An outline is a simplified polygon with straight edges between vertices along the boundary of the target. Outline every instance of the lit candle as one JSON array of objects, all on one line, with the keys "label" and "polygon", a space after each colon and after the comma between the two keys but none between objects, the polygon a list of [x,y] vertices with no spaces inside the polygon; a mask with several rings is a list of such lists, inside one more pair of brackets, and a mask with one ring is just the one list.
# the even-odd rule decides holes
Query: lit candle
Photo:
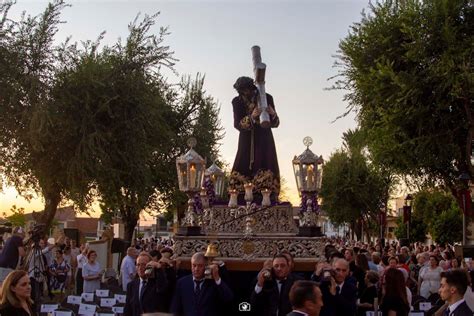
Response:
[{"label": "lit candle", "polygon": [[209,198],[208,198],[206,189],[203,186],[201,189],[200,196],[202,205],[204,209],[210,208],[209,207]]},{"label": "lit candle", "polygon": [[253,185],[250,181],[249,183],[244,184],[245,194],[244,198],[245,200],[245,201],[249,202],[253,201]]},{"label": "lit candle", "polygon": [[237,199],[238,193],[236,189],[230,189],[229,191],[230,197],[228,206],[233,208],[237,206]]},{"label": "lit candle", "polygon": [[190,183],[189,188],[196,188],[196,169],[194,165],[191,165],[190,170]]},{"label": "lit candle", "polygon": [[314,173],[313,168],[314,168],[312,164],[308,166],[307,175],[307,189],[311,190],[312,188],[313,190],[313,181]]},{"label": "lit candle", "polygon": [[271,190],[266,188],[261,191],[262,195],[262,206],[270,206],[271,204],[270,198]]}]

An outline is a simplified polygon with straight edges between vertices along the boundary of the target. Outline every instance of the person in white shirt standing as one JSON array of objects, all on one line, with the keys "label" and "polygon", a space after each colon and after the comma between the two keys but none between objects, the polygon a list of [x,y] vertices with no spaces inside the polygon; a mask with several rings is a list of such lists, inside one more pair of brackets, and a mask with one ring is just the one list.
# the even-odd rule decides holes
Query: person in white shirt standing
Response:
[{"label": "person in white shirt standing", "polygon": [[127,255],[123,258],[120,271],[121,274],[122,286],[123,291],[126,291],[128,283],[133,279],[136,273],[136,269],[135,260],[137,257],[137,250],[133,247],[129,247],[127,250]]},{"label": "person in white shirt standing", "polygon": [[77,295],[81,295],[83,291],[83,283],[84,281],[82,275],[82,271],[83,267],[88,261],[87,256],[88,250],[88,246],[86,245],[81,245],[80,250],[81,251],[79,255],[77,255],[76,259],[77,265],[77,269],[75,281],[76,281],[76,287],[75,291]]}]

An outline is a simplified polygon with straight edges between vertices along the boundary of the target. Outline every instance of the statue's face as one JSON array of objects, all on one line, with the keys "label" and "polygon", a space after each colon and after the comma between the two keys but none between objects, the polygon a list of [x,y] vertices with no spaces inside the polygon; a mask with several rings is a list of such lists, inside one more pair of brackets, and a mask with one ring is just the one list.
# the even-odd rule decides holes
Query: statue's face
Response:
[{"label": "statue's face", "polygon": [[243,95],[245,97],[250,99],[251,98],[255,95],[255,90],[248,88],[246,88],[241,90],[241,95]]}]

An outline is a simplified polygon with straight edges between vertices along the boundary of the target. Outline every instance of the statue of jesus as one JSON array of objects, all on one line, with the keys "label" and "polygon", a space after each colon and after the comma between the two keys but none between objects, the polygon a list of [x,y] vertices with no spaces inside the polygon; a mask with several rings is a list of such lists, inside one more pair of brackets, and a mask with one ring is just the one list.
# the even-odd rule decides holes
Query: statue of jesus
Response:
[{"label": "statue of jesus", "polygon": [[254,83],[254,79],[247,77],[239,77],[234,85],[239,95],[232,100],[234,119],[234,126],[239,132],[238,151],[233,165],[230,183],[230,187],[242,191],[243,184],[251,181],[254,185],[257,192],[263,189],[271,189],[273,200],[277,199],[280,189],[280,180],[279,169],[274,139],[271,128],[275,128],[279,126],[279,119],[275,109],[273,98],[270,94],[266,94],[268,106],[267,110],[270,117],[270,128],[265,128],[260,125],[259,120],[261,109],[257,104],[258,90]]}]

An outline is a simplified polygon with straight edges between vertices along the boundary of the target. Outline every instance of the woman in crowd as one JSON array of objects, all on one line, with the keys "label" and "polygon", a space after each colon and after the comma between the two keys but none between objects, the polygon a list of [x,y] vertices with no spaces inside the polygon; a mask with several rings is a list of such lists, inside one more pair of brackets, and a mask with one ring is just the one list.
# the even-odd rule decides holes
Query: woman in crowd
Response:
[{"label": "woman in crowd", "polygon": [[31,296],[31,289],[30,280],[27,272],[20,270],[15,270],[8,274],[3,283],[1,291],[0,308],[0,316],[34,316],[36,315]]},{"label": "woman in crowd", "polygon": [[377,290],[376,285],[379,281],[379,273],[374,271],[367,271],[365,277],[365,281],[366,287],[360,297],[360,301],[357,305],[357,316],[365,316],[367,311],[374,311],[374,300],[377,296]]},{"label": "woman in crowd", "polygon": [[356,280],[358,284],[357,284],[359,296],[363,293],[366,288],[365,280],[365,276],[369,268],[367,257],[365,254],[360,254],[360,253],[356,255],[355,260],[355,266],[354,271],[352,275]]},{"label": "woman in crowd", "polygon": [[381,304],[380,308],[383,316],[407,316],[410,310],[408,302],[405,281],[403,274],[401,271],[395,268],[390,268],[385,271],[382,287],[382,297]]},{"label": "woman in crowd", "polygon": [[451,259],[450,263],[450,267],[451,271],[452,269],[456,269],[460,268],[460,263],[461,259],[455,257]]},{"label": "woman in crowd", "polygon": [[68,272],[70,271],[70,267],[64,259],[63,255],[63,251],[61,249],[57,249],[55,258],[53,262],[49,268],[49,271],[51,276],[50,280],[51,292],[54,294],[61,294],[65,292]]},{"label": "woman in crowd", "polygon": [[420,284],[419,294],[425,298],[429,298],[431,294],[437,293],[440,286],[440,280],[441,282],[440,273],[444,270],[439,266],[439,262],[437,256],[431,254],[430,259],[430,265],[420,271],[419,280],[418,284]]},{"label": "woman in crowd", "polygon": [[102,271],[99,262],[96,261],[97,257],[97,253],[93,250],[89,250],[87,255],[88,261],[83,267],[82,271],[82,275],[84,280],[83,288],[83,292],[95,292],[95,290],[100,289],[100,280],[102,276]]}]

